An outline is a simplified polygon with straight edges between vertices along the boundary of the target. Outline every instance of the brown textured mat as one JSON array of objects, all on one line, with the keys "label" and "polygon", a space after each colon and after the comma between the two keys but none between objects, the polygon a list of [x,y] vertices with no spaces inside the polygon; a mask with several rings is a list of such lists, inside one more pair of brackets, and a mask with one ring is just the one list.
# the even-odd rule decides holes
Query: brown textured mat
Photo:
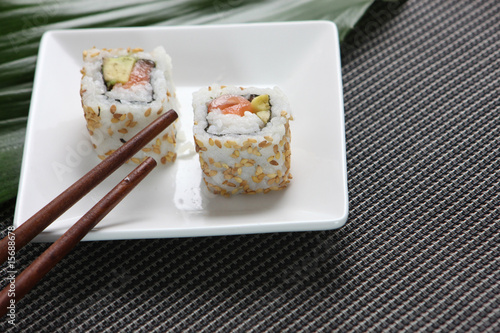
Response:
[{"label": "brown textured mat", "polygon": [[[24,332],[87,331],[232,332],[294,332],[298,331],[339,332],[500,332],[500,208],[499,192],[500,170],[500,98],[499,91],[500,3],[496,1],[427,1],[376,3],[343,44],[343,71],[350,205],[350,216],[346,226],[336,231],[133,241],[113,241],[82,243],[62,262],[18,305],[15,330]],[[18,254],[16,263],[20,271],[48,245],[33,244]],[[12,223],[13,209],[7,205],[1,213],[2,230]],[[11,326],[2,320],[0,331]]]}]

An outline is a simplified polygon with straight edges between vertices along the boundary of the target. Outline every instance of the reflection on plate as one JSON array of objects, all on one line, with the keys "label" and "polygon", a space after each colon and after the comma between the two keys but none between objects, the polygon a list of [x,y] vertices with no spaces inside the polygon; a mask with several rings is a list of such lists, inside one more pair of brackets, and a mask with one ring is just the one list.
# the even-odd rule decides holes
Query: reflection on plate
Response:
[{"label": "reflection on plate", "polygon": [[[129,28],[50,31],[44,35],[40,47],[33,92],[14,224],[18,226],[99,162],[91,148],[81,108],[79,93],[82,50],[95,46],[99,48],[139,47],[149,50],[162,44],[172,58],[174,80],[181,105],[180,115],[179,156],[174,165],[166,166],[160,165],[84,239],[92,240],[180,237],[335,229],[342,226],[347,219],[348,208],[344,123],[339,47],[336,27],[332,22],[314,21],[307,22],[178,27]],[[202,182],[198,159],[193,149],[191,93],[213,83],[266,87],[279,86],[289,96],[295,121],[291,122],[292,142],[292,182],[286,190],[262,195],[239,195],[228,198],[215,196],[207,192]],[[37,237],[37,241],[53,241],[75,222],[132,169],[133,165],[124,165]]]}]

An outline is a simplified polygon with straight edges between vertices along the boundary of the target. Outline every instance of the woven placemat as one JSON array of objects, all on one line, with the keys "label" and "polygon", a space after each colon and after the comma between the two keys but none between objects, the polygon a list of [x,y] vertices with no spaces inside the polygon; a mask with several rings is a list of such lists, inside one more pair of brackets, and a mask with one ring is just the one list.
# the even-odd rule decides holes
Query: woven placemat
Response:
[{"label": "woven placemat", "polygon": [[[93,331],[224,332],[294,332],[298,331],[339,332],[500,332],[500,255],[499,200],[500,158],[499,31],[500,3],[496,1],[415,1],[387,3],[376,2],[342,45],[342,52],[350,206],[349,221],[342,229],[330,231],[197,238],[90,242],[82,243],[16,306],[15,327],[2,318],[0,331],[41,332]],[[22,270],[49,245],[31,244],[16,256],[16,269]],[[2,231],[12,224],[13,205],[4,205],[0,215]]]}]

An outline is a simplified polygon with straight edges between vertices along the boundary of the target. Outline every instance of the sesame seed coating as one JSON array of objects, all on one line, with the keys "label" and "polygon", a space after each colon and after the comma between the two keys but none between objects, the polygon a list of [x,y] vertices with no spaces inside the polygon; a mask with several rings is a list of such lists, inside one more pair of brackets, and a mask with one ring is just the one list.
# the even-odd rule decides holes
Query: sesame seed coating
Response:
[{"label": "sesame seed coating", "polygon": [[[242,193],[253,195],[273,191],[282,190],[290,184],[291,174],[290,176],[291,156],[290,146],[291,138],[289,121],[291,117],[289,110],[285,107],[280,106],[272,116],[269,125],[264,127],[261,131],[249,134],[227,135],[209,134],[206,130],[207,126],[206,113],[198,118],[197,107],[203,108],[206,102],[200,101],[200,105],[196,104],[196,92],[193,96],[193,105],[195,109],[194,126],[194,139],[196,150],[200,155],[200,165],[204,182],[211,193],[227,196]],[[203,89],[198,92],[201,96],[217,96],[229,90],[232,94],[245,95],[250,89],[238,87],[225,87],[213,85],[208,89]],[[275,93],[269,88],[270,101],[272,105]]]}]

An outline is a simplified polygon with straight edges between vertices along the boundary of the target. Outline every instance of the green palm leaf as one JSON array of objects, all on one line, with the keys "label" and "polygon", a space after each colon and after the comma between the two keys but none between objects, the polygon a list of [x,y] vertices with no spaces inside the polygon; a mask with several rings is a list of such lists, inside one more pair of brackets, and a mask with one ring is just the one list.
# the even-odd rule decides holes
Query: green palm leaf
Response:
[{"label": "green palm leaf", "polygon": [[305,20],[315,20],[320,19],[334,21],[338,27],[341,40],[374,0],[255,0],[251,1],[237,0],[107,0],[51,0],[47,1],[31,0],[3,0],[0,4],[0,102],[0,182],[2,186],[0,193],[0,203],[16,196],[25,131],[39,42],[43,32],[55,29],[132,26],[213,24],[259,22]]}]

